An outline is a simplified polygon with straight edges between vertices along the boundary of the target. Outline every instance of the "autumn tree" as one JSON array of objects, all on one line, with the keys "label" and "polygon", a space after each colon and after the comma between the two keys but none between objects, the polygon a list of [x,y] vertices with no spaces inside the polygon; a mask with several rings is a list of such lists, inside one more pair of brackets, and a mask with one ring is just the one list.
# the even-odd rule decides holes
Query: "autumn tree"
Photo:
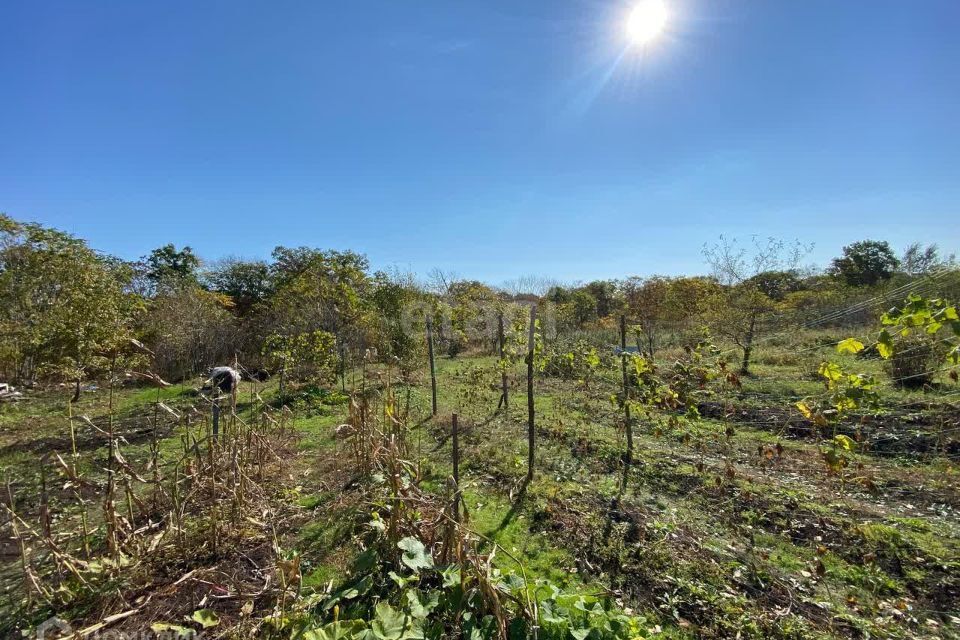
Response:
[{"label": "autumn tree", "polygon": [[568,313],[574,324],[578,328],[593,320],[597,320],[598,314],[597,310],[598,306],[597,299],[588,291],[584,289],[576,289],[571,293],[567,308]]},{"label": "autumn tree", "polygon": [[720,290],[720,284],[713,277],[695,276],[693,277],[678,277],[671,280],[665,303],[672,322],[672,328],[678,332],[685,332],[701,326],[707,309],[707,301]]},{"label": "autumn tree", "polygon": [[373,283],[368,271],[369,265],[365,256],[351,251],[326,251],[308,247],[289,248],[280,246],[274,249],[269,267],[269,295],[262,303],[254,305],[253,311],[242,325],[245,335],[244,343],[250,351],[253,345],[262,345],[269,339],[278,348],[262,352],[276,365],[279,353],[299,351],[305,353],[297,344],[309,350],[317,345],[318,330],[332,336],[338,356],[346,350],[359,351],[377,345],[378,327],[374,306],[371,301]]},{"label": "autumn tree", "polygon": [[662,276],[643,278],[633,276],[622,282],[621,289],[627,314],[646,343],[647,354],[650,359],[662,345],[668,333],[680,334],[698,325],[703,315],[703,303],[718,291],[716,280],[700,277],[684,277],[670,278]]},{"label": "autumn tree", "polygon": [[0,214],[0,351],[5,361],[4,366],[16,380],[32,380],[38,377],[50,377],[75,381],[77,398],[81,382],[93,372],[106,369],[132,336],[132,322],[138,307],[138,299],[125,288],[131,274],[124,263],[101,256],[89,248],[85,242],[65,233],[36,224],[19,222]]},{"label": "autumn tree", "polygon": [[766,240],[752,239],[749,245],[739,244],[736,240],[721,237],[718,243],[703,246],[703,254],[721,288],[709,299],[706,316],[707,324],[715,334],[727,338],[742,351],[740,374],[748,374],[756,336],[765,328],[763,321],[777,306],[776,298],[786,294],[782,291],[796,274],[800,262],[813,248],[797,242],[789,243],[772,238]]},{"label": "autumn tree", "polygon": [[544,276],[530,275],[527,275],[505,281],[501,284],[501,290],[508,294],[515,300],[524,299],[537,299],[545,297],[552,289],[558,285],[557,280]]},{"label": "autumn tree", "polygon": [[492,345],[492,341],[496,334],[496,304],[499,299],[497,292],[484,283],[473,280],[461,280],[451,284],[445,300],[449,306],[449,323],[451,330],[449,335],[444,335],[449,356],[456,355],[472,344],[481,345],[488,342]]},{"label": "autumn tree", "polygon": [[799,291],[804,287],[796,271],[768,270],[759,273],[747,279],[746,283],[754,287],[770,299],[780,303],[790,294]]},{"label": "autumn tree", "polygon": [[[410,324],[416,324],[419,328],[422,318],[419,313],[429,308],[428,295],[419,288],[412,274],[395,271],[379,271],[374,274],[370,299],[378,319],[378,349],[385,355],[397,357],[403,365],[409,364],[425,352],[425,344],[420,331],[413,331]],[[410,317],[411,311],[417,317]]]},{"label": "autumn tree", "polygon": [[289,336],[275,334],[267,337],[263,346],[264,355],[268,357],[268,364],[280,374],[281,395],[283,392],[285,379],[289,379],[321,385],[330,384],[335,378],[337,360],[335,335],[322,330],[316,330]]},{"label": "autumn tree", "polygon": [[635,322],[646,341],[648,357],[653,358],[662,334],[673,317],[673,309],[669,304],[671,283],[669,279],[661,276],[653,276],[645,279],[634,277],[628,278],[624,283],[622,288],[629,317]]},{"label": "autumn tree", "polygon": [[618,288],[616,282],[609,280],[597,280],[589,283],[581,288],[596,300],[596,315],[600,318],[605,318],[615,313],[619,308],[621,304],[621,300],[618,294]]},{"label": "autumn tree", "polygon": [[570,302],[572,290],[559,284],[555,284],[549,288],[545,295],[546,300],[558,305]]},{"label": "autumn tree", "polygon": [[163,289],[147,302],[147,308],[139,325],[139,332],[144,343],[154,352],[157,373],[166,378],[183,379],[206,370],[211,366],[229,364],[239,350],[238,327],[237,321],[232,312],[232,301],[228,296],[206,290],[198,286],[185,284],[176,288]]},{"label": "autumn tree", "polygon": [[236,314],[242,317],[248,315],[255,306],[266,302],[273,292],[273,280],[269,263],[261,260],[244,260],[237,258],[226,258],[214,264],[205,272],[203,280],[210,290],[229,296],[233,303]]},{"label": "autumn tree", "polygon": [[295,248],[277,247],[273,253],[274,262],[271,267],[275,289],[269,303],[268,313],[273,333],[289,335],[320,329],[341,337],[349,334],[358,342],[362,342],[365,317],[369,310],[367,301],[371,283],[368,273],[369,264],[365,256],[351,251],[325,251],[304,247]]}]

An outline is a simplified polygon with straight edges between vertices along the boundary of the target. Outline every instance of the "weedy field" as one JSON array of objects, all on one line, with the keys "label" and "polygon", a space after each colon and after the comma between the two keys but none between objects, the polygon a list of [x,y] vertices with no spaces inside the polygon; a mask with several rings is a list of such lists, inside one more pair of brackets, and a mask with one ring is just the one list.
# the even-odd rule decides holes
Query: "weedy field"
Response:
[{"label": "weedy field", "polygon": [[[436,358],[437,413],[432,415],[431,372],[368,360],[344,372],[336,390],[288,389],[281,395],[276,381],[241,383],[235,412],[224,398],[216,435],[212,424],[213,402],[187,383],[158,391],[117,382],[86,392],[71,406],[69,389],[39,391],[0,413],[0,460],[6,480],[2,635],[30,634],[51,617],[76,637],[150,630],[158,637],[441,638],[457,630],[467,637],[663,638],[960,638],[960,477],[960,387],[944,372],[917,390],[878,381],[888,362],[842,332],[806,330],[772,336],[756,348],[754,374],[738,377],[726,363],[728,353],[709,345],[661,351],[652,359],[614,350],[615,332],[590,345],[554,346],[539,337],[532,362],[535,465],[529,470],[527,367],[522,358],[473,352]],[[500,404],[503,380],[507,381],[508,405]]]}]

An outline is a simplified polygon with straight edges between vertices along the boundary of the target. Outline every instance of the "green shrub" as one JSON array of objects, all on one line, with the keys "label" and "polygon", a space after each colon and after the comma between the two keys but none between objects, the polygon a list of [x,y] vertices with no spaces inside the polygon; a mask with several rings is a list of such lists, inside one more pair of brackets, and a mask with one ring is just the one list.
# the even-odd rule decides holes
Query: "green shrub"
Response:
[{"label": "green shrub", "polygon": [[544,375],[566,379],[589,379],[594,375],[601,365],[600,351],[594,347],[581,340],[568,347],[557,344],[548,346],[541,356],[543,371]]}]

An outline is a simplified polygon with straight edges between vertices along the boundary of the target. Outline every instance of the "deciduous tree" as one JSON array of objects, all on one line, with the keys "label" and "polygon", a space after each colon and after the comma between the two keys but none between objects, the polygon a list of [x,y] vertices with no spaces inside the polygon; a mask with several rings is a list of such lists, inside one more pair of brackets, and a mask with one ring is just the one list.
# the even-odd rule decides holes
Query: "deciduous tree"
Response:
[{"label": "deciduous tree", "polygon": [[844,247],[842,256],[833,260],[830,271],[841,278],[850,286],[872,286],[890,278],[899,267],[900,263],[887,241],[863,240]]},{"label": "deciduous tree", "polygon": [[707,315],[708,326],[718,335],[725,337],[742,350],[741,374],[748,374],[755,338],[764,329],[763,318],[776,308],[776,299],[767,294],[779,296],[786,280],[783,275],[794,272],[803,258],[813,247],[799,242],[788,243],[774,238],[763,240],[752,238],[750,245],[741,245],[736,240],[721,237],[719,242],[711,246],[705,245],[702,252],[715,277],[724,288],[709,299]]},{"label": "deciduous tree", "polygon": [[158,288],[165,287],[175,288],[187,284],[195,284],[198,280],[198,272],[201,262],[188,245],[179,250],[172,244],[166,244],[154,250],[143,259],[147,278]]},{"label": "deciduous tree", "polygon": [[269,264],[260,260],[249,261],[236,258],[228,258],[215,263],[204,275],[204,280],[210,289],[230,297],[233,302],[236,313],[242,317],[247,315],[256,305],[264,303],[273,292],[273,280]]},{"label": "deciduous tree", "polygon": [[138,300],[125,286],[131,275],[124,263],[101,256],[89,248],[85,242],[65,233],[32,223],[21,223],[0,214],[0,352],[7,361],[5,366],[15,379],[34,379],[40,375],[75,381],[78,394],[80,382],[93,371],[105,368],[132,336],[133,317],[138,308]]}]

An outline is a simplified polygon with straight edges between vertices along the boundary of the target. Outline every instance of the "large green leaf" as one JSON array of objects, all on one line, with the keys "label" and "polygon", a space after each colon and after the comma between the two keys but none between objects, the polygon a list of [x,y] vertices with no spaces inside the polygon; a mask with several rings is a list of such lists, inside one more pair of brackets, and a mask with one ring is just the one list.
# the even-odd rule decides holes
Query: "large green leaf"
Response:
[{"label": "large green leaf", "polygon": [[843,434],[839,434],[834,437],[834,441],[838,446],[847,451],[852,451],[855,447],[855,441],[849,437]]},{"label": "large green leaf", "polygon": [[213,611],[209,609],[200,609],[193,612],[191,620],[199,624],[205,629],[217,626],[220,622],[219,616]]},{"label": "large green leaf", "polygon": [[843,374],[841,367],[834,363],[828,362],[824,362],[820,365],[819,372],[823,377],[832,382],[839,380]]},{"label": "large green leaf", "polygon": [[356,557],[352,565],[352,573],[356,575],[366,573],[372,569],[376,564],[378,559],[378,555],[375,548],[368,548]]},{"label": "large green leaf", "polygon": [[461,571],[459,566],[455,565],[452,565],[442,570],[443,583],[443,587],[447,588],[460,585],[461,581]]},{"label": "large green leaf", "polygon": [[887,329],[883,329],[878,335],[877,349],[880,356],[885,359],[889,359],[892,355],[894,346],[892,337],[890,333]]},{"label": "large green leaf", "polygon": [[848,338],[838,343],[837,347],[837,351],[842,354],[842,353],[857,354],[865,348],[864,344],[854,338]]},{"label": "large green leaf", "polygon": [[408,602],[408,608],[411,614],[415,619],[422,620],[428,617],[431,612],[439,605],[439,593],[434,591],[422,594],[415,590],[406,591],[406,595]]},{"label": "large green leaf", "polygon": [[151,631],[159,637],[169,638],[171,640],[178,639],[187,640],[195,637],[197,632],[193,629],[174,624],[166,623],[155,623],[150,626]]},{"label": "large green leaf", "polygon": [[373,578],[368,574],[357,580],[342,587],[336,592],[331,595],[323,605],[323,610],[328,610],[340,601],[354,599],[367,593],[373,585]]},{"label": "large green leaf", "polygon": [[401,559],[403,563],[416,573],[421,569],[426,569],[433,568],[433,561],[431,555],[426,551],[425,547],[421,541],[413,537],[406,537],[398,542],[398,548],[404,551]]},{"label": "large green leaf", "polygon": [[361,620],[348,620],[346,621],[338,621],[328,624],[323,627],[309,630],[303,633],[303,640],[362,640],[368,631],[367,624]]},{"label": "large green leaf", "polygon": [[418,625],[414,624],[413,620],[402,612],[395,609],[387,603],[382,602],[377,605],[375,619],[371,622],[370,631],[375,640],[419,640],[423,638],[423,634]]}]

